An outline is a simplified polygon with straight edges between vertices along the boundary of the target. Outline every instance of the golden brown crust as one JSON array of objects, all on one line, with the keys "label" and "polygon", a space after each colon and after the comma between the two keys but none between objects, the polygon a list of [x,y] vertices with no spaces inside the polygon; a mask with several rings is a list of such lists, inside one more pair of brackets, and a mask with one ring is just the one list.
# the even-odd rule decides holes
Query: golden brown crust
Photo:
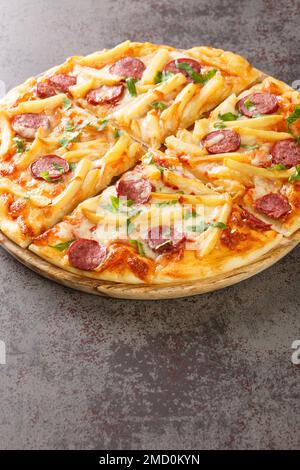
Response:
[{"label": "golden brown crust", "polygon": [[[198,162],[206,160],[208,168],[213,168],[214,158],[199,145],[201,132],[211,130],[216,121],[218,107],[223,114],[232,94],[240,94],[239,99],[248,94],[251,84],[262,81],[263,75],[238,54],[208,47],[195,47],[185,51],[162,45],[125,42],[110,50],[102,50],[85,57],[73,56],[64,63],[12,90],[0,103],[1,139],[0,158],[0,229],[10,238],[22,247],[26,247],[34,239],[30,249],[48,261],[71,272],[93,278],[115,282],[155,284],[184,282],[224,274],[258,259],[283,242],[282,232],[288,236],[300,227],[300,198],[297,184],[285,184],[294,171],[288,169],[277,178],[294,209],[280,225],[273,223],[272,229],[264,230],[251,226],[240,219],[238,225],[232,222],[234,213],[239,213],[238,203],[244,209],[253,203],[254,174],[248,174],[251,158],[264,159],[264,154],[259,150],[238,155],[223,156],[222,165],[229,165],[223,176],[211,176],[209,169],[202,169]],[[54,247],[82,235],[83,226],[88,225],[87,237],[102,241],[96,229],[109,217],[101,205],[101,196],[88,199],[108,186],[114,177],[120,175],[134,165],[144,152],[136,141],[140,142],[144,149],[151,145],[155,165],[143,164],[141,170],[154,186],[159,182],[151,196],[156,207],[172,200],[177,209],[187,203],[194,207],[200,204],[207,216],[205,234],[198,233],[197,248],[176,250],[166,253],[148,253],[149,248],[143,238],[124,241],[112,238],[107,246],[108,254],[104,263],[95,270],[83,272],[71,266],[67,250]],[[279,118],[270,125],[263,120],[254,130],[241,129],[241,138],[276,139],[275,132],[283,138],[290,138],[284,121],[293,111],[295,104],[300,103],[299,94],[277,80],[267,77],[263,82],[255,84],[251,92],[268,92],[279,96]],[[142,78],[135,82],[137,97],[131,96],[127,88],[119,101],[94,106],[86,100],[87,92],[103,86],[109,87],[124,82],[107,71],[112,63],[126,57],[136,57],[144,62],[145,69]],[[54,185],[37,182],[28,176],[30,164],[45,153],[53,153],[72,162],[75,158],[79,172],[70,173]],[[30,148],[17,153],[13,121],[16,114],[31,113],[46,113],[51,123],[51,132],[39,130],[33,141],[25,142]],[[157,72],[161,72],[168,61],[186,57],[200,61],[202,77],[210,76],[204,83],[193,83],[180,73],[156,84]],[[37,83],[48,84],[50,78],[58,74],[69,74],[76,77],[77,83],[51,97],[41,100],[37,95]],[[108,117],[113,125],[97,131],[88,124],[83,131],[79,128],[84,119],[101,120]],[[77,122],[72,132],[80,132],[67,147],[59,142],[67,134],[66,125],[70,120]],[[167,138],[167,152],[163,153],[156,150]],[[100,147],[103,163],[93,165]],[[193,123],[213,108],[210,117]],[[239,121],[235,127],[231,125],[230,129],[238,131]],[[137,223],[144,214],[135,216]],[[163,103],[155,108],[152,103]],[[148,214],[154,208],[146,207]],[[175,209],[175,227],[178,214]],[[192,125],[194,130],[186,131]]]}]

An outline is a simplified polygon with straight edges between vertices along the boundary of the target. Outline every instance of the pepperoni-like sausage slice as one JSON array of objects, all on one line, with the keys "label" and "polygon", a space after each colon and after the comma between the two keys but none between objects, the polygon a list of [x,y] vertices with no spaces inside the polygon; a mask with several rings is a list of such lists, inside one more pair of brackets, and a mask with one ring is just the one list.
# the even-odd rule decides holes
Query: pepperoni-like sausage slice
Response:
[{"label": "pepperoni-like sausage slice", "polygon": [[146,203],[149,199],[151,195],[152,189],[152,184],[147,178],[143,177],[140,173],[136,171],[132,171],[125,174],[119,179],[116,185],[116,190],[119,197],[126,197],[131,200],[135,203]]},{"label": "pepperoni-like sausage slice", "polygon": [[261,197],[255,201],[254,206],[258,212],[263,213],[269,217],[275,219],[279,219],[284,216],[291,212],[292,208],[287,198],[280,194],[274,193],[270,193]]},{"label": "pepperoni-like sausage slice", "polygon": [[47,82],[38,82],[36,86],[36,92],[38,97],[42,99],[50,97],[56,95],[56,91],[54,86],[51,83]]},{"label": "pepperoni-like sausage slice", "polygon": [[140,59],[131,57],[126,57],[116,62],[109,68],[109,72],[114,75],[120,76],[126,78],[130,77],[137,80],[141,79],[141,78],[146,67],[144,63]]},{"label": "pepperoni-like sausage slice", "polygon": [[68,91],[70,86],[74,86],[77,82],[77,78],[74,76],[68,75],[63,73],[52,76],[49,80],[49,83],[55,87],[55,89],[63,93],[69,92]]},{"label": "pepperoni-like sausage slice", "polygon": [[236,132],[228,129],[222,130],[214,131],[210,133],[203,139],[203,143],[204,143],[209,153],[213,154],[222,153],[233,152],[240,147],[241,140],[239,134]]},{"label": "pepperoni-like sausage slice", "polygon": [[26,139],[34,139],[37,130],[41,127],[45,129],[49,129],[49,118],[44,114],[40,114],[26,113],[24,114],[19,114],[14,116],[12,124],[12,127],[17,134]]},{"label": "pepperoni-like sausage slice", "polygon": [[36,179],[44,180],[49,181],[55,181],[61,178],[62,175],[68,173],[70,169],[68,162],[62,158],[58,156],[54,155],[44,155],[30,165],[30,169],[32,176]]},{"label": "pepperoni-like sausage slice", "polygon": [[[257,114],[270,114],[275,112],[278,108],[278,103],[276,95],[266,92],[264,93],[254,93],[243,98],[237,103],[238,110],[243,114],[248,117],[252,117]],[[250,105],[246,106],[244,102],[247,102]]]},{"label": "pepperoni-like sausage slice", "polygon": [[300,145],[294,141],[288,140],[282,140],[276,142],[271,151],[272,159],[273,164],[284,164],[288,168],[295,166],[300,164]]},{"label": "pepperoni-like sausage slice", "polygon": [[247,210],[243,210],[241,214],[242,220],[246,222],[252,229],[265,231],[270,229],[271,225],[264,222],[256,217],[248,211]]},{"label": "pepperoni-like sausage slice", "polygon": [[177,63],[185,63],[189,64],[196,73],[200,73],[201,71],[201,66],[199,62],[193,59],[187,58],[181,58],[170,61],[166,64],[163,70],[166,72],[170,72],[175,74],[180,73],[181,73],[186,76],[189,82],[193,81],[186,70],[179,68],[178,69]]},{"label": "pepperoni-like sausage slice", "polygon": [[93,105],[99,105],[107,103],[116,103],[120,99],[123,94],[124,90],[124,84],[119,84],[121,85],[109,86],[104,85],[97,88],[89,91],[86,96],[86,100]]},{"label": "pepperoni-like sausage slice", "polygon": [[151,249],[156,252],[160,254],[162,253],[178,251],[184,244],[187,238],[182,234],[181,234],[172,227],[164,226],[161,225],[156,227],[149,230],[148,235],[148,244]]},{"label": "pepperoni-like sausage slice", "polygon": [[81,238],[71,243],[68,249],[68,256],[70,264],[75,268],[88,271],[96,269],[104,260],[106,257],[107,252],[106,247],[102,244],[98,243],[97,241],[83,238]]}]

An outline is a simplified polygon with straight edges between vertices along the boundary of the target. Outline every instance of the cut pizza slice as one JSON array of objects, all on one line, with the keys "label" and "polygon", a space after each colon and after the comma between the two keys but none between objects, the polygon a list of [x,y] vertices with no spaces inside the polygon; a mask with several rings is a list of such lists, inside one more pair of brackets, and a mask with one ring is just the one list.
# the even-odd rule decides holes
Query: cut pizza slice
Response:
[{"label": "cut pizza slice", "polygon": [[36,238],[29,248],[37,254],[52,263],[68,271],[97,279],[117,282],[154,284],[169,283],[176,283],[205,278],[230,271],[255,260],[279,244],[283,238],[269,227],[263,231],[244,222],[239,206],[234,204],[229,194],[218,192],[199,181],[182,164],[177,157],[168,157],[161,152],[154,150],[147,153],[135,169],[124,174],[115,185],[108,188],[100,195],[81,203],[74,212],[57,225]]},{"label": "cut pizza slice", "polygon": [[239,93],[261,78],[262,74],[251,66],[245,59],[234,53],[206,47],[196,47],[186,51],[162,45],[126,41],[109,50],[105,50],[91,54],[85,57],[75,56],[70,58],[62,65],[54,68],[38,77],[29,79],[26,83],[9,92],[0,106],[5,109],[14,107],[14,112],[39,112],[45,99],[50,107],[62,102],[66,105],[71,100],[101,119],[111,116],[117,125],[122,127],[138,140],[154,147],[159,147],[167,135],[174,133],[180,127],[189,127],[197,119],[217,105],[231,93]]},{"label": "cut pizza slice", "polygon": [[180,130],[177,135],[166,138],[167,153],[178,157],[193,174],[212,187],[220,191],[228,191],[235,200],[246,209],[245,215],[254,223],[254,217],[264,222],[285,235],[290,235],[300,227],[300,185],[300,154],[299,135],[300,98],[299,93],[278,81],[269,77],[262,82],[238,97],[233,94],[214,110],[207,119],[197,121],[192,131]]},{"label": "cut pizza slice", "polygon": [[[33,238],[60,220],[65,215],[74,209],[79,202],[98,193],[111,182],[112,178],[121,174],[135,164],[143,152],[142,147],[125,133],[110,125],[107,120],[100,120],[91,115],[85,110],[77,106],[66,97],[53,105],[53,97],[20,104],[15,108],[0,111],[1,138],[0,157],[0,229],[10,238],[22,247],[26,247]],[[38,110],[34,104],[39,103]]]}]

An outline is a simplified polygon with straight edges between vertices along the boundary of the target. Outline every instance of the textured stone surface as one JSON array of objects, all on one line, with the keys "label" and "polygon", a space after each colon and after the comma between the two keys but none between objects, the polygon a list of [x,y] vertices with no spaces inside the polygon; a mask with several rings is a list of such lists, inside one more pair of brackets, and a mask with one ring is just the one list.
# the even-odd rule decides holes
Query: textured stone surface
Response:
[{"label": "textured stone surface", "polygon": [[[0,448],[122,448],[185,448],[299,448],[299,369],[291,364],[291,342],[299,337],[299,247],[275,266],[251,279],[222,291],[186,299],[156,302],[139,302],[102,299],[67,289],[35,275],[0,249],[0,337],[7,345],[7,366],[0,365]],[[203,43],[233,50],[243,54],[258,67],[290,83],[299,77],[299,1],[250,1],[172,1],[154,0],[92,1],[54,0],[1,1],[0,58],[1,79],[10,87],[76,53],[82,54],[113,45],[128,37],[133,40],[163,42],[185,47]]]}]

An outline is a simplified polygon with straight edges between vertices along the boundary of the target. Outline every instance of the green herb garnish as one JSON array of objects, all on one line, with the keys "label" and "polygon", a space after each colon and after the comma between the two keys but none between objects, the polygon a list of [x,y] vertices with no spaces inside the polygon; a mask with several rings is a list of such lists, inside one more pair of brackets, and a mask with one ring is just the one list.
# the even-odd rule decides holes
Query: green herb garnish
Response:
[{"label": "green herb garnish", "polygon": [[294,174],[290,176],[288,181],[291,182],[296,181],[300,181],[300,165],[297,165],[295,168],[295,172]]},{"label": "green herb garnish", "polygon": [[241,144],[240,146],[241,148],[245,148],[250,150],[254,150],[255,149],[260,148],[260,145],[251,145]]},{"label": "green herb garnish", "polygon": [[220,119],[223,121],[233,121],[237,120],[237,118],[238,116],[231,112],[228,112],[224,114],[219,114],[218,117]]},{"label": "green herb garnish", "polygon": [[178,200],[170,200],[172,201],[167,201],[155,203],[156,206],[159,207],[164,207],[172,205],[176,205],[178,202]]},{"label": "green herb garnish", "polygon": [[286,170],[287,168],[284,164],[280,163],[278,164],[276,164],[271,167],[272,170]]},{"label": "green herb garnish", "polygon": [[156,75],[155,74],[154,83],[157,84],[158,84],[171,78],[174,74],[172,72],[166,71],[158,71]]},{"label": "green herb garnish", "polygon": [[80,131],[75,131],[73,132],[64,132],[62,136],[58,141],[61,145],[63,147],[68,147],[68,146],[70,143],[74,143],[76,141],[80,134]]},{"label": "green herb garnish", "polygon": [[163,110],[167,108],[167,105],[162,102],[158,101],[153,103],[152,104],[151,106],[155,109]]},{"label": "green herb garnish", "polygon": [[107,119],[101,119],[103,120],[98,120],[96,124],[92,123],[90,123],[90,125],[95,126],[97,131],[101,131],[105,129],[107,127],[109,120]]},{"label": "green herb garnish", "polygon": [[136,240],[132,240],[134,239],[130,240],[129,239],[130,244],[132,244],[137,250],[140,256],[144,256],[144,257],[146,256],[144,250],[143,245],[140,241]]},{"label": "green herb garnish", "polygon": [[16,153],[21,153],[25,151],[26,151],[26,142],[22,139],[18,137],[16,137],[13,139],[17,147]]},{"label": "green herb garnish", "polygon": [[42,177],[45,181],[50,182],[52,182],[52,180],[50,176],[49,177],[49,172],[47,171],[42,171],[39,173],[40,177]]},{"label": "green herb garnish", "polygon": [[72,239],[74,240],[71,240],[64,242],[59,243],[55,245],[47,245],[50,247],[57,249],[59,251],[63,251],[67,248],[68,248],[70,244],[71,244],[76,240]]},{"label": "green herb garnish", "polygon": [[295,105],[293,113],[288,116],[286,120],[287,121],[287,125],[288,131],[296,139],[298,144],[300,145],[300,135],[297,134],[292,131],[291,126],[293,123],[297,121],[300,117],[300,105],[298,104],[296,105]]},{"label": "green herb garnish", "polygon": [[62,107],[64,111],[65,109],[65,111],[69,109],[72,105],[72,100],[68,99],[69,98],[64,97],[62,101]]},{"label": "green herb garnish", "polygon": [[135,87],[136,80],[131,77],[130,77],[126,79],[126,84],[129,92],[131,96],[135,97],[137,96],[136,85]]},{"label": "green herb garnish", "polygon": [[72,121],[71,121],[67,122],[67,123],[65,127],[65,132],[70,132],[74,130],[74,125]]},{"label": "green herb garnish", "polygon": [[151,153],[148,154],[148,155],[143,158],[143,163],[147,165],[152,164],[154,159],[154,155]]},{"label": "green herb garnish", "polygon": [[223,122],[217,121],[216,124],[215,122],[213,127],[217,129],[222,129],[226,128],[225,124]]},{"label": "green herb garnish", "polygon": [[77,163],[75,162],[69,162],[69,166],[71,171],[74,171],[76,169]]},{"label": "green herb garnish", "polygon": [[209,225],[212,227],[219,228],[223,230],[227,228],[227,225],[225,223],[221,222],[216,222]]},{"label": "green herb garnish", "polygon": [[207,230],[207,229],[211,227],[215,228],[219,228],[223,230],[227,228],[227,225],[222,222],[216,222],[209,224],[206,223],[202,220],[201,222],[195,225],[193,224],[192,226],[188,227],[188,230],[190,230],[194,232],[203,232]]},{"label": "green herb garnish", "polygon": [[216,74],[217,70],[215,69],[210,70],[204,74],[197,73],[193,68],[188,62],[180,62],[176,61],[176,67],[180,70],[185,70],[195,83],[199,83],[204,84]]},{"label": "green herb garnish", "polygon": [[255,105],[249,98],[244,101],[244,105],[249,112],[250,110],[250,112],[254,110],[255,109]]},{"label": "green herb garnish", "polygon": [[114,137],[117,138],[119,138],[122,134],[123,136],[123,131],[119,129],[116,129],[114,133]]}]

